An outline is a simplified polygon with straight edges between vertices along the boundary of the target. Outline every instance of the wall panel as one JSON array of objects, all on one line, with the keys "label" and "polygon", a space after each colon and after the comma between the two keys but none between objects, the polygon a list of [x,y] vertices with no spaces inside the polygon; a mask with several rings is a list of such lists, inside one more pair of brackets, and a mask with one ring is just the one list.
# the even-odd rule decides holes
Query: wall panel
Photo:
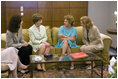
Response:
[{"label": "wall panel", "polygon": [[24,15],[22,19],[23,19],[24,23],[23,24],[23,28],[28,28],[33,25],[32,19],[32,15],[35,13],[37,13],[37,9],[33,8],[24,8]]},{"label": "wall panel", "polygon": [[2,22],[1,20],[2,24],[1,28],[2,30],[2,34],[4,31],[5,33],[8,27],[8,24],[11,17],[12,16],[16,14],[19,14],[20,16],[21,10],[20,12],[20,8],[22,5],[24,9],[23,10],[24,15],[23,17],[24,25],[23,23],[23,28],[29,28],[32,24],[33,26],[32,17],[33,14],[38,12],[39,13],[43,16],[43,25],[48,25],[52,27],[61,27],[59,26],[63,25],[64,20],[64,16],[68,14],[70,14],[74,16],[76,22],[75,22],[74,26],[76,26],[80,25],[80,24],[79,20],[81,16],[89,15],[88,14],[88,2],[86,1],[2,1],[1,13],[2,17],[1,16]]},{"label": "wall panel", "polygon": [[1,27],[2,25],[1,29],[1,33],[7,32],[6,31],[6,3],[7,2],[3,1],[1,3]]}]

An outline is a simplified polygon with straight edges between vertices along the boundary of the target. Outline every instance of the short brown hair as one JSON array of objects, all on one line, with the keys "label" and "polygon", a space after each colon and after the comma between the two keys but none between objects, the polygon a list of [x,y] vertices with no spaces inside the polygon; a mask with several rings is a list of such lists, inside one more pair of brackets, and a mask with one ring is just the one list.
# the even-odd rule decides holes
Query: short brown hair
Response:
[{"label": "short brown hair", "polygon": [[42,17],[39,13],[35,13],[34,15],[33,13],[32,19],[33,23],[35,23],[42,19]]},{"label": "short brown hair", "polygon": [[83,16],[80,18],[80,22],[81,20],[82,22],[85,26],[86,28],[93,27],[93,23],[89,17],[87,16]]},{"label": "short brown hair", "polygon": [[74,22],[74,17],[71,15],[66,15],[65,14],[64,19],[67,19],[69,23],[73,26]]}]

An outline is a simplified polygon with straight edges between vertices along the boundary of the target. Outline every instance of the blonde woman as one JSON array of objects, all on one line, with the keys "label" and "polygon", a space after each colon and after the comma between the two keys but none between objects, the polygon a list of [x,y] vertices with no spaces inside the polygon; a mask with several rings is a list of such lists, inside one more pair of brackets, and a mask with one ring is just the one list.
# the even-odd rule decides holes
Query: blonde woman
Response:
[{"label": "blonde woman", "polygon": [[[74,17],[71,15],[68,15],[64,16],[64,25],[61,26],[58,33],[58,42],[55,47],[62,48],[62,53],[60,59],[61,60],[66,54],[70,54],[71,53],[71,49],[69,48],[75,48],[79,46],[76,45],[77,33],[76,29],[77,28],[73,27],[74,21]],[[74,67],[72,63],[71,66],[72,64],[71,69],[74,69]]]},{"label": "blonde woman", "polygon": [[[80,51],[87,53],[94,53],[102,51],[104,47],[103,45],[103,41],[101,39],[100,33],[98,29],[94,24],[93,26],[93,23],[89,17],[87,16],[82,16],[80,19],[81,26],[83,27],[83,43],[85,44],[80,47]],[[87,69],[91,69],[91,66],[87,66]],[[85,62],[88,63],[90,62]],[[95,63],[94,64],[95,66]]]},{"label": "blonde woman", "polygon": [[80,51],[87,53],[95,53],[103,50],[104,46],[103,45],[103,41],[101,39],[100,33],[97,27],[94,25],[93,24],[91,20],[88,16],[84,16],[80,18],[80,22],[82,27],[83,27],[83,41],[84,45],[80,47]]},{"label": "blonde woman", "polygon": [[[44,56],[43,57],[44,53],[46,55],[52,55],[48,53],[50,52],[50,45],[47,41],[46,43],[47,39],[47,36],[45,26],[42,25],[42,16],[38,13],[34,14],[33,13],[32,20],[34,24],[29,28],[30,45],[31,44],[32,45],[34,53],[35,52],[39,51],[38,52],[38,54],[40,54],[43,58]],[[39,70],[41,70],[46,71],[45,66],[46,65],[42,64],[42,69],[39,63],[37,66],[38,71]]]}]

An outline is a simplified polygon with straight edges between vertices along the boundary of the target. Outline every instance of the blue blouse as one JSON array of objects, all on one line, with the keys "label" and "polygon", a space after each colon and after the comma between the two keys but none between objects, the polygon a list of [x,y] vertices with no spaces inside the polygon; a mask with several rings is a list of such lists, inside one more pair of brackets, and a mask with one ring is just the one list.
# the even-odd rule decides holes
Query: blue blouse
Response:
[{"label": "blue blouse", "polygon": [[[77,40],[77,32],[75,27],[73,27],[69,28],[69,29],[63,26],[61,26],[59,30],[58,34],[62,34],[68,37],[70,37],[75,36],[75,40],[76,38]],[[64,41],[67,40],[70,47],[71,48],[75,48],[80,46],[76,45],[76,40],[74,42],[71,41],[67,39],[64,39],[62,42],[58,37],[58,42],[55,46],[55,47],[62,48]]]}]

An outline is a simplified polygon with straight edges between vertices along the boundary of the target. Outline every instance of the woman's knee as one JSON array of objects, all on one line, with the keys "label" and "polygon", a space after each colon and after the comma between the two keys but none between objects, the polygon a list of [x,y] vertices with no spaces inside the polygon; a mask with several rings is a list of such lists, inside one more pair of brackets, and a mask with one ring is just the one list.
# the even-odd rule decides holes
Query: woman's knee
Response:
[{"label": "woman's knee", "polygon": [[32,47],[33,46],[29,45],[27,46],[26,46],[23,48],[21,49],[25,52],[29,52],[32,53]]},{"label": "woman's knee", "polygon": [[7,49],[11,50],[15,50],[17,48],[11,47],[7,48]]},{"label": "woman's knee", "polygon": [[27,48],[29,51],[30,52],[32,52],[33,49],[31,45],[28,45]]},{"label": "woman's knee", "polygon": [[64,44],[68,44],[68,41],[66,40],[65,39]]},{"label": "woman's knee", "polygon": [[84,45],[80,47],[80,51],[83,52],[84,52],[85,45],[84,47]]},{"label": "woman's knee", "polygon": [[46,45],[44,44],[42,44],[41,49],[45,49],[46,47]]},{"label": "woman's knee", "polygon": [[31,51],[32,50],[32,46],[30,45],[28,45],[28,47]]},{"label": "woman's knee", "polygon": [[44,44],[47,46],[45,47],[50,47],[50,44],[48,43]]}]

